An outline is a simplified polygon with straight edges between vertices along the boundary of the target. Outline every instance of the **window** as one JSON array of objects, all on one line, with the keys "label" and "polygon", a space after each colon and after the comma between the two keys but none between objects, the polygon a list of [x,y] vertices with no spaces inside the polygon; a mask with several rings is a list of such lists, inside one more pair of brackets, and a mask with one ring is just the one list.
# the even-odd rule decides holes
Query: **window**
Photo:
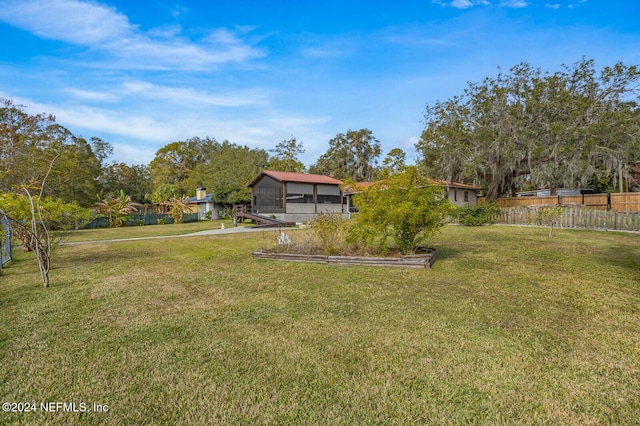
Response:
[{"label": "window", "polygon": [[337,195],[318,195],[318,204],[335,204],[339,205],[342,203],[341,198],[341,196]]},{"label": "window", "polygon": [[287,203],[313,203],[313,194],[295,193],[287,193],[286,200]]},{"label": "window", "polygon": [[287,203],[314,203],[313,192],[313,184],[307,184],[290,182],[286,184],[287,191],[286,200]]},{"label": "window", "polygon": [[259,213],[279,213],[283,212],[283,205],[282,184],[279,182],[265,175],[253,188],[254,202],[254,210]]},{"label": "window", "polygon": [[457,201],[457,190],[454,190],[454,201]]},{"label": "window", "polygon": [[468,191],[464,191],[464,202],[469,202],[469,196]]},{"label": "window", "polygon": [[329,185],[317,184],[317,204],[329,204],[342,205],[342,197],[340,189],[337,185]]}]

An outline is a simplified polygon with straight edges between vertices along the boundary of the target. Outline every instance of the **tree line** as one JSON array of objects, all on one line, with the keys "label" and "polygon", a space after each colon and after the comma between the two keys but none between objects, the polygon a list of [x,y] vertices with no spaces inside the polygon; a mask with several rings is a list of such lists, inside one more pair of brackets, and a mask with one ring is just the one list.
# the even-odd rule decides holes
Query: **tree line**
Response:
[{"label": "tree line", "polygon": [[280,142],[271,150],[260,149],[207,137],[193,137],[183,141],[174,141],[159,149],[150,163],[129,165],[124,163],[107,161],[113,150],[111,144],[97,137],[85,138],[75,135],[55,121],[55,116],[43,114],[29,115],[23,105],[16,105],[11,99],[1,99],[0,104],[0,193],[9,193],[26,183],[43,182],[44,175],[49,173],[41,195],[55,198],[84,207],[101,206],[126,195],[134,204],[157,203],[185,195],[195,195],[196,187],[206,187],[216,203],[231,204],[250,201],[251,194],[247,184],[263,169],[282,171],[322,173],[341,179],[364,181],[375,178],[377,160],[380,155],[380,143],[367,128],[340,134],[330,141],[330,148],[309,170],[298,158],[304,151],[303,144],[294,137]]},{"label": "tree line", "polygon": [[597,72],[593,60],[584,59],[555,73],[544,72],[524,62],[497,76],[485,79],[480,83],[469,83],[463,94],[427,107],[425,115],[425,129],[416,147],[422,157],[421,163],[427,174],[451,180],[478,184],[485,188],[486,197],[492,199],[502,195],[514,195],[515,191],[548,188],[553,194],[557,187],[589,187],[598,192],[626,191],[632,177],[630,168],[640,160],[640,118],[638,100],[640,72],[637,67],[616,63]]},{"label": "tree line", "polygon": [[[590,187],[597,191],[626,190],[631,177],[631,167],[640,160],[640,117],[638,106],[639,72],[637,67],[618,63],[596,72],[594,60],[583,59],[560,72],[550,73],[523,63],[478,83],[469,83],[461,95],[426,106],[424,131],[416,145],[418,171],[425,177],[475,184],[483,188],[489,199],[521,190],[570,186]],[[158,150],[150,164],[129,164],[107,161],[113,152],[112,144],[97,137],[84,138],[74,134],[56,122],[52,115],[26,113],[25,107],[3,98],[0,102],[0,192],[7,193],[26,183],[42,181],[45,172],[49,174],[42,194],[84,207],[92,207],[109,197],[117,197],[123,192],[135,203],[159,202],[185,195],[195,195],[196,187],[205,187],[217,203],[230,204],[250,201],[250,191],[245,185],[263,169],[321,174],[348,181],[375,181],[380,173],[401,170],[406,163],[406,153],[397,147],[389,151],[383,159],[380,142],[369,129],[349,130],[330,139],[327,151],[307,168],[298,158],[304,151],[303,143],[293,136],[266,150],[207,137],[197,137],[169,143]]]}]

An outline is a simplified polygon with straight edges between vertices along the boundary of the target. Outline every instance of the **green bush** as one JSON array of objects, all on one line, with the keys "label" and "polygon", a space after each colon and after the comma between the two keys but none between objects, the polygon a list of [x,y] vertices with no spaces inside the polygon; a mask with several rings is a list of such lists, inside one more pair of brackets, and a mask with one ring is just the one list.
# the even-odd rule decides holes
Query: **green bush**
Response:
[{"label": "green bush", "polygon": [[415,166],[410,166],[397,173],[386,174],[378,181],[354,195],[354,203],[359,209],[355,224],[349,228],[348,241],[355,244],[362,244],[366,247],[377,242],[378,249],[383,253],[387,250],[390,237],[404,254],[412,254],[446,224],[446,219],[453,207],[446,196],[444,188],[438,185],[434,185],[425,177],[420,175]]},{"label": "green bush", "polygon": [[454,213],[454,218],[459,222],[467,226],[480,226],[486,224],[494,224],[500,213],[500,207],[494,202],[487,202],[486,204],[480,205],[470,205],[457,208]]},{"label": "green bush", "polygon": [[346,235],[347,223],[346,219],[343,219],[341,214],[333,213],[318,214],[311,224],[312,231],[318,242],[318,245],[322,252],[330,255],[337,254],[340,243]]}]

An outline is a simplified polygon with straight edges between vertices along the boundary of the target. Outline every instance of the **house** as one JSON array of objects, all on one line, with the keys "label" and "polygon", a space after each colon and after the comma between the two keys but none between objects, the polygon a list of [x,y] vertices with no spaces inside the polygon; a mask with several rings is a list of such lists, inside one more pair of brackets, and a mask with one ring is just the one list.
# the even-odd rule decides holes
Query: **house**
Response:
[{"label": "house", "polygon": [[211,219],[219,219],[220,213],[224,208],[222,205],[218,205],[214,203],[212,194],[206,194],[206,188],[201,187],[196,189],[196,196],[188,198],[187,202],[191,213],[198,213],[199,220],[207,219],[207,213],[211,211]]},{"label": "house", "polygon": [[[585,194],[591,194],[595,192],[591,189],[579,188],[557,188],[555,195],[560,196],[575,196]],[[525,191],[516,193],[516,197],[546,197],[551,196],[551,189],[538,189],[540,190]]]},{"label": "house", "polygon": [[265,216],[271,216],[281,220],[293,222],[305,222],[313,220],[318,213],[343,213],[343,205],[342,192],[340,186],[342,182],[333,178],[321,175],[274,171],[264,170],[248,184],[252,191],[251,209],[253,213]]},{"label": "house", "polygon": [[455,182],[444,181],[438,180],[434,180],[433,182],[444,186],[447,191],[448,197],[451,203],[457,207],[469,205],[476,205],[477,203],[478,194],[481,188],[476,186]]},{"label": "house", "polygon": [[[438,180],[430,180],[431,183],[443,186],[446,190],[449,199],[452,204],[458,207],[469,205],[475,205],[477,202],[478,194],[481,188],[476,186],[461,183]],[[361,182],[356,184],[356,189],[346,188],[345,193],[345,203],[347,211],[351,213],[357,212],[357,208],[353,204],[352,198],[359,190],[363,190],[372,184],[368,182]]]}]

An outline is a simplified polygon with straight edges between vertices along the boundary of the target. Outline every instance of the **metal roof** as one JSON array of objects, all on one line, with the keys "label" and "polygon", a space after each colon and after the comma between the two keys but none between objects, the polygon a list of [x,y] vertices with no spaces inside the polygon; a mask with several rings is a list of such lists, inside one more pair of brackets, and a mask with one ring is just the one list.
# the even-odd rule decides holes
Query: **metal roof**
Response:
[{"label": "metal roof", "polygon": [[[450,188],[466,189],[471,190],[478,191],[482,188],[476,186],[460,183],[441,180],[428,179],[428,182],[433,185],[433,184],[440,185]],[[345,192],[347,195],[356,193],[364,190],[373,184],[373,182],[357,182],[353,188],[349,187],[345,188]]]},{"label": "metal roof", "polygon": [[249,183],[247,187],[254,187],[264,176],[268,176],[278,181],[283,182],[313,183],[320,184],[340,185],[343,183],[336,179],[323,175],[298,173],[263,170],[260,174]]},{"label": "metal roof", "polygon": [[440,180],[429,180],[434,183],[435,183],[449,187],[464,189],[475,190],[479,190],[482,188],[477,186],[461,183],[448,181]]}]

